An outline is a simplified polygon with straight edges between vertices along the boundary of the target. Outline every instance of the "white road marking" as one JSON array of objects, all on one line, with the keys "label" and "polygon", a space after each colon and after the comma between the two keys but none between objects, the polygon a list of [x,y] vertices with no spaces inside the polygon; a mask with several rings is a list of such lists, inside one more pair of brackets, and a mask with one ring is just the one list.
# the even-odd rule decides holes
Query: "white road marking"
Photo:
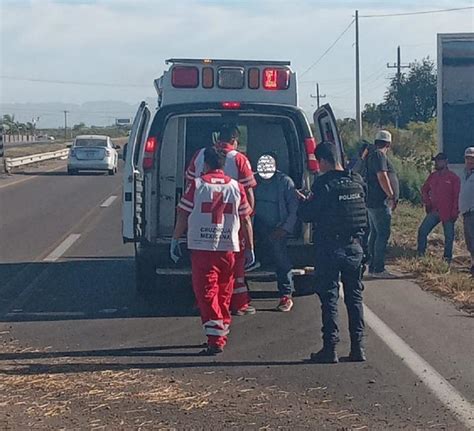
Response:
[{"label": "white road marking", "polygon": [[112,195],[103,202],[100,206],[101,208],[105,208],[110,206],[117,198],[117,196],[116,195]]},{"label": "white road marking", "polygon": [[58,259],[78,240],[81,235],[79,234],[70,234],[62,243],[45,258],[44,257],[43,261],[48,262],[54,262]]},{"label": "white road marking", "polygon": [[364,304],[365,320],[368,325],[378,336],[392,351],[395,355],[401,358],[403,362],[428,388],[447,408],[451,410],[468,429],[474,429],[474,406],[466,399],[445,379],[407,344],[391,329],[373,312]]},{"label": "white road marking", "polygon": [[[455,415],[469,430],[474,429],[474,406],[465,398],[440,374],[427,362],[419,355],[406,343],[367,306],[364,303],[364,318],[365,322],[373,331],[390,349],[394,354],[400,358],[403,362],[428,388],[448,409],[452,411]],[[340,282],[340,296],[344,299],[344,293]]]},{"label": "white road marking", "polygon": [[65,168],[65,164],[61,166],[57,167],[44,171],[36,176],[33,172],[29,177],[21,179],[17,181],[9,182],[10,183],[0,185],[0,189],[1,189],[5,188],[24,183],[40,176],[42,176],[43,173],[47,173],[57,171]]}]

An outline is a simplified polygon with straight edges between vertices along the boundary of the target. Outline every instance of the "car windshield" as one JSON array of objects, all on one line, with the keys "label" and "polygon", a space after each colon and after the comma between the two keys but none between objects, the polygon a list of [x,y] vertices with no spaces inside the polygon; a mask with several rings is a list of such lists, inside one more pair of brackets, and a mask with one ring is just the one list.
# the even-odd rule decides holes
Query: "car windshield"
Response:
[{"label": "car windshield", "polygon": [[107,140],[105,139],[98,139],[88,138],[86,139],[77,139],[75,143],[76,148],[77,147],[103,147],[107,146]]}]

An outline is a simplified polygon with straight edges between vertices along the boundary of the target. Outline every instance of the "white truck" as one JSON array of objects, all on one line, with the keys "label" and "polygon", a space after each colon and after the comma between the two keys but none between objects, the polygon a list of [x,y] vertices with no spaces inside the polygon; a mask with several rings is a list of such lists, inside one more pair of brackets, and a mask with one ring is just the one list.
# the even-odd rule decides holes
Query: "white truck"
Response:
[{"label": "white truck", "polygon": [[438,46],[437,61],[438,65],[437,76],[437,109],[438,131],[438,144],[439,150],[447,154],[452,169],[459,174],[463,167],[463,157],[465,148],[474,144],[474,33],[453,33],[449,34],[438,34]]},{"label": "white truck", "polygon": [[[145,103],[141,103],[133,123],[126,152],[123,185],[123,241],[135,243],[136,287],[139,293],[147,293],[167,286],[169,278],[190,274],[189,256],[184,256],[176,266],[169,257],[169,245],[175,222],[176,206],[185,188],[185,170],[193,154],[200,148],[212,144],[215,134],[223,123],[237,124],[241,132],[239,150],[246,154],[255,170],[257,159],[266,152],[272,151],[278,154],[279,168],[293,179],[297,188],[309,187],[315,170],[314,152],[316,141],[331,140],[339,147],[342,161],[343,151],[332,110],[327,104],[313,114],[318,136],[313,136],[307,118],[298,106],[296,75],[287,61],[214,60],[206,59],[168,59],[169,69],[154,83],[159,98],[155,113]],[[292,255],[296,267],[302,267],[312,264],[312,253],[301,253],[301,247],[306,247],[311,242],[311,226],[299,223],[290,241],[291,250],[300,250]]]}]

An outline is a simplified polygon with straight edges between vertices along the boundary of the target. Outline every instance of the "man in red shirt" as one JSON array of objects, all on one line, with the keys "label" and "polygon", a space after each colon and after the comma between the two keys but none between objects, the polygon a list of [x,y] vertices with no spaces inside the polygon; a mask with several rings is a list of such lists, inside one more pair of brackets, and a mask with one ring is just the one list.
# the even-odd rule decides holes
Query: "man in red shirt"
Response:
[{"label": "man in red shirt", "polygon": [[421,189],[423,202],[426,210],[426,215],[418,231],[418,255],[423,256],[426,251],[428,234],[441,222],[442,223],[445,237],[444,258],[449,264],[452,259],[454,236],[454,225],[459,213],[459,207],[458,207],[460,188],[460,181],[459,177],[448,169],[448,161],[445,153],[439,153],[432,159],[435,163],[435,171],[428,178]]},{"label": "man in red shirt", "polygon": [[170,255],[173,261],[177,262],[181,255],[179,239],[187,229],[187,247],[191,250],[192,280],[193,288],[198,304],[205,333],[208,340],[208,347],[200,353],[206,355],[215,355],[222,352],[227,340],[231,318],[229,309],[234,282],[235,253],[240,252],[239,230],[241,230],[247,245],[245,252],[245,263],[251,265],[255,260],[252,225],[250,217],[251,211],[243,186],[225,174],[222,169],[225,161],[225,154],[212,147],[207,147],[204,152],[204,171],[202,176],[190,182],[178,206],[177,220],[170,249]]},{"label": "man in red shirt", "polygon": [[[255,204],[253,188],[257,185],[249,160],[245,155],[237,151],[238,143],[240,132],[237,126],[232,124],[225,124],[221,126],[219,133],[219,140],[215,145],[215,147],[222,150],[226,155],[225,164],[223,169],[225,174],[236,180],[244,187],[247,199],[253,211]],[[231,304],[231,310],[234,315],[241,315],[254,314],[256,311],[254,307],[250,305],[251,300],[245,280],[245,258],[244,253],[246,246],[245,240],[242,234],[238,235],[241,243],[240,247],[241,251],[235,255],[235,282]],[[204,166],[204,157],[205,147],[196,152],[192,158],[186,171],[186,177],[189,182],[202,174]]]}]

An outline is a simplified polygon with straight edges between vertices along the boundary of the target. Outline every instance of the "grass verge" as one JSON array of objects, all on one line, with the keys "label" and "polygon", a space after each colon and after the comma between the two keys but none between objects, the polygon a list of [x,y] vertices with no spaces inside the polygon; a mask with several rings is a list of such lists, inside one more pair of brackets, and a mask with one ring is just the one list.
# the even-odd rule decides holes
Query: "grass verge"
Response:
[{"label": "grass verge", "polygon": [[463,238],[462,227],[462,222],[458,219],[455,229],[455,237],[454,258],[452,263],[449,267],[442,259],[443,255],[444,239],[440,225],[429,236],[426,256],[422,258],[416,257],[417,235],[418,228],[425,214],[422,206],[415,206],[408,203],[401,203],[394,213],[392,223],[392,235],[389,252],[389,257],[395,265],[399,267],[403,272],[413,274],[422,288],[451,299],[461,308],[472,313],[474,309],[474,280],[468,272],[469,258]]}]

